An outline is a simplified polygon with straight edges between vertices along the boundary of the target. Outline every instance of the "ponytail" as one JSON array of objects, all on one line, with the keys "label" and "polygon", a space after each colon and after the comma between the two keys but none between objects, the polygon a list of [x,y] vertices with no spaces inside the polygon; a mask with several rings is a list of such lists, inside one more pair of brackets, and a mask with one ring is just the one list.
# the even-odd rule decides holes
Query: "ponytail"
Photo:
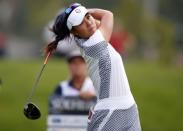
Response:
[{"label": "ponytail", "polygon": [[53,53],[51,52],[55,51],[60,40],[56,39],[55,40],[48,44],[44,51],[46,55],[47,54],[50,52]]},{"label": "ponytail", "polygon": [[70,36],[70,32],[68,28],[66,23],[67,21],[68,15],[64,12],[59,15],[57,17],[52,28],[53,29],[49,29],[55,34],[55,40],[48,44],[44,51],[45,53],[46,54],[50,52],[53,53],[51,52],[55,51],[59,42],[60,41]]}]

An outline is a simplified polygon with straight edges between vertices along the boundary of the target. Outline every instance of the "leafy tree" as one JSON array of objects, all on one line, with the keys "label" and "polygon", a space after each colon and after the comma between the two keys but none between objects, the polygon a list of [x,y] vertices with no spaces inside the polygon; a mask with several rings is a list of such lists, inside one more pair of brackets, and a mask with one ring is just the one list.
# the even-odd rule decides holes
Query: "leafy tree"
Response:
[{"label": "leafy tree", "polygon": [[160,58],[161,63],[171,63],[173,54],[175,49],[174,44],[173,27],[171,23],[161,17],[157,15],[157,17],[152,17],[146,10],[145,11],[143,6],[142,1],[140,2],[136,0],[124,0],[119,3],[118,8],[115,9],[115,12],[116,16],[120,18],[122,24],[130,33],[134,35],[137,41],[136,46],[136,54],[135,56],[141,57],[145,57],[144,51],[148,52],[149,47],[153,47],[158,53],[156,54],[159,55],[159,60]]}]

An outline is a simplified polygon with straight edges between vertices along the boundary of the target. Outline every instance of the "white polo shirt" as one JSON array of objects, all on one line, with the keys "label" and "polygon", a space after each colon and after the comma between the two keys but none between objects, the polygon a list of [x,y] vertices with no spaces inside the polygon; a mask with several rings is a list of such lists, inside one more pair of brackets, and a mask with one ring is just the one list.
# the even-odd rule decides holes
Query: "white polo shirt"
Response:
[{"label": "white polo shirt", "polygon": [[[111,108],[119,108],[126,109],[132,106],[135,102],[131,92],[130,89],[128,81],[123,64],[121,56],[117,52],[108,42],[106,42],[100,30],[98,30],[88,39],[80,39],[76,38],[75,41],[76,39],[77,44],[80,48],[81,53],[87,63],[88,71],[90,77],[93,82],[97,94],[98,102],[98,107]],[[109,104],[111,103],[115,103],[115,102],[111,102],[111,100],[115,100],[116,104]],[[104,104],[99,104],[99,103],[103,103]]]}]

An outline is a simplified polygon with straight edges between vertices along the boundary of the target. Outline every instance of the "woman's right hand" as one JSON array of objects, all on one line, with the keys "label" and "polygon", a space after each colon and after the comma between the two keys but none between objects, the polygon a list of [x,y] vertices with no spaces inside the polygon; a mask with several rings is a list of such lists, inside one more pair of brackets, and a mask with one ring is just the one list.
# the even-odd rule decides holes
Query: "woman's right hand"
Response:
[{"label": "woman's right hand", "polygon": [[110,38],[112,34],[113,28],[113,13],[109,11],[101,9],[88,9],[89,12],[95,19],[100,21],[99,28],[98,28],[102,33],[106,41],[109,42]]}]

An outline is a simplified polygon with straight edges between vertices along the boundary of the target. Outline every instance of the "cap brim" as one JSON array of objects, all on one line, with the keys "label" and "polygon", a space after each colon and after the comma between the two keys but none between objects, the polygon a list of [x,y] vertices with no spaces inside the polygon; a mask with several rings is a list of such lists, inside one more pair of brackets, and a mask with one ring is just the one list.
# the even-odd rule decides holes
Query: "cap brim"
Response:
[{"label": "cap brim", "polygon": [[76,8],[72,11],[67,20],[67,27],[71,30],[73,26],[77,26],[81,24],[85,16],[88,12],[88,11],[85,7],[81,6],[80,6]]}]

